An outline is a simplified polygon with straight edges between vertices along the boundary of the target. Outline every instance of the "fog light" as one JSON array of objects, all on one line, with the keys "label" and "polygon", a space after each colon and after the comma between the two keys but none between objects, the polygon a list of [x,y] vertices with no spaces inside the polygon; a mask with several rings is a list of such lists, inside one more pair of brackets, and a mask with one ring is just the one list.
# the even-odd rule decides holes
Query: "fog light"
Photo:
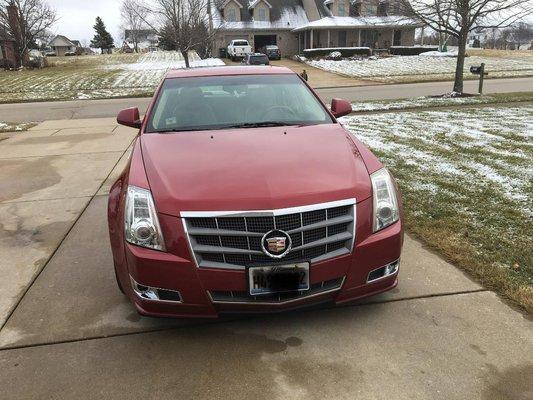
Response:
[{"label": "fog light", "polygon": [[368,276],[367,283],[371,283],[391,276],[396,274],[399,269],[400,259],[394,262],[387,265],[371,271]]},{"label": "fog light", "polygon": [[181,294],[177,291],[152,287],[144,285],[137,283],[134,279],[130,277],[131,282],[133,289],[137,296],[145,300],[153,301],[168,302],[181,303],[182,301]]}]

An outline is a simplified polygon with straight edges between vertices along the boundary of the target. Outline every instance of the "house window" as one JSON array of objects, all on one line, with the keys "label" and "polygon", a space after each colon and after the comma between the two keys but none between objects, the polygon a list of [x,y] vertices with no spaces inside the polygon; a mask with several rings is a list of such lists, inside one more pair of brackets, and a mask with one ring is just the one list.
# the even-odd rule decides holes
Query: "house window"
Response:
[{"label": "house window", "polygon": [[358,2],[354,4],[350,7],[350,16],[355,17],[360,17],[361,15],[361,4],[362,3]]},{"label": "house window", "polygon": [[345,0],[343,0],[338,3],[338,16],[344,17],[345,15],[346,17],[346,5],[344,1]]},{"label": "house window", "polygon": [[266,13],[266,9],[262,7],[258,9],[258,20],[261,21],[266,21],[267,19]]},{"label": "house window", "polygon": [[232,7],[226,10],[226,20],[229,22],[236,22],[237,20],[236,13],[236,9]]},{"label": "house window", "polygon": [[388,2],[384,1],[381,1],[378,6],[377,11],[377,15],[380,16],[387,16],[388,14],[389,5]]}]

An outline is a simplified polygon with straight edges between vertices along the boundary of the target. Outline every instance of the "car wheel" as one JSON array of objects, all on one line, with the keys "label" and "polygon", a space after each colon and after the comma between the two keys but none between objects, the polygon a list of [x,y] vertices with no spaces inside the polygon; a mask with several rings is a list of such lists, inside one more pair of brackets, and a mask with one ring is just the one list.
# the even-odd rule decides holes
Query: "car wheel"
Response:
[{"label": "car wheel", "polygon": [[119,279],[116,269],[115,270],[114,269],[115,273],[115,274],[117,285],[120,291],[124,294],[125,294],[125,292]]}]

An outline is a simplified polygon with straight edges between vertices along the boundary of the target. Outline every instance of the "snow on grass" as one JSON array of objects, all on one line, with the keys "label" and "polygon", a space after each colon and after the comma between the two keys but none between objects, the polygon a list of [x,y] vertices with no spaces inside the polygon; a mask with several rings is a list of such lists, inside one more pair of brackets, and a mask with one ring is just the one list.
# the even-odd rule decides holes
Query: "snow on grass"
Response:
[{"label": "snow on grass", "polygon": [[[181,69],[186,67],[182,55],[178,52],[154,52],[145,54],[120,54],[78,57],[63,57],[52,60],[57,66],[41,70],[10,72],[0,72],[0,102],[34,101],[42,100],[77,99],[87,99],[150,95],[169,69]],[[190,53],[191,67],[215,66],[224,65],[223,61],[216,59],[201,60],[196,53]]]},{"label": "snow on grass", "polygon": [[[445,79],[455,72],[456,59],[449,57],[405,56],[395,56],[386,58],[368,58],[352,60],[348,59],[338,61],[328,60],[307,60],[308,65],[331,72],[343,74],[348,76],[385,82],[399,82],[410,80]],[[477,66],[484,62],[490,75],[498,77],[511,76],[533,75],[533,57],[505,58],[472,56],[467,58],[465,65],[465,71],[468,75],[471,66]]]},{"label": "snow on grass", "polygon": [[4,122],[0,121],[0,133],[7,132],[19,132],[24,131],[36,125],[33,123],[16,123]]},{"label": "snow on grass", "polygon": [[[353,115],[342,119],[343,124],[358,138],[374,151],[393,172],[401,187],[407,223],[410,230],[476,276],[486,285],[499,290],[533,311],[533,254],[531,250],[533,209],[533,106],[525,102],[521,107],[492,107],[457,109],[437,111],[393,112],[378,114]],[[514,266],[502,272],[501,265]]]},{"label": "snow on grass", "polygon": [[424,108],[449,107],[468,105],[478,105],[500,103],[520,102],[529,101],[533,101],[533,92],[525,92],[523,93],[499,94],[479,96],[461,97],[420,97],[394,100],[376,101],[370,101],[356,102],[352,103],[352,108],[354,112],[366,112],[387,111]]}]

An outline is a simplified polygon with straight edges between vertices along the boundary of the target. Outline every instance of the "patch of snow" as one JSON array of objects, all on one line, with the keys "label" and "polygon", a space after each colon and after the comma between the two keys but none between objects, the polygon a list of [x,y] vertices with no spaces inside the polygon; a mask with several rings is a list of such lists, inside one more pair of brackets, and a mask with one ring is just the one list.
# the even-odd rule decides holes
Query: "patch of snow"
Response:
[{"label": "patch of snow", "polygon": [[456,52],[448,52],[432,51],[428,51],[430,52],[425,52],[420,54],[419,56],[424,57],[450,57],[454,58],[458,57],[458,53]]},{"label": "patch of snow", "polygon": [[363,27],[370,27],[374,28],[381,27],[396,27],[400,26],[409,27],[415,27],[420,25],[420,23],[413,19],[402,16],[388,16],[382,17],[374,16],[352,17],[329,16],[321,19],[310,22],[296,28],[295,32],[317,28],[340,28]]},{"label": "patch of snow", "polygon": [[[328,71],[359,78],[367,78],[387,82],[397,81],[400,77],[415,76],[430,76],[454,74],[456,66],[456,59],[449,57],[428,57],[422,55],[418,56],[397,56],[373,59],[369,58],[359,59],[346,59],[341,61],[317,60],[309,60],[305,63],[311,66]],[[533,74],[533,57],[511,58],[482,57],[475,56],[466,58],[465,67],[465,73],[469,75],[469,70],[472,65],[486,64],[486,70],[493,76],[516,76]]]},{"label": "patch of snow", "polygon": [[528,195],[528,186],[533,179],[533,170],[530,165],[533,112],[533,106],[525,105],[521,107],[490,107],[474,109],[435,111],[428,111],[376,114],[344,117],[341,121],[356,136],[371,148],[379,153],[385,162],[393,165],[407,165],[416,170],[410,185],[432,184],[437,181],[455,183],[459,180],[464,186],[476,191],[483,190],[484,187],[496,187],[501,194],[526,216],[532,216],[531,201]]}]

